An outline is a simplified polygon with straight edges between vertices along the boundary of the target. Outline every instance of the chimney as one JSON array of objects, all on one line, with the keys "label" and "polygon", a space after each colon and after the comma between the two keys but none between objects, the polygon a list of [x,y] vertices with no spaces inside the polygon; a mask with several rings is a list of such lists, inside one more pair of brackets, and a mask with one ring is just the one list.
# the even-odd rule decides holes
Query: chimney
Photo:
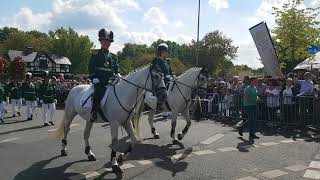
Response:
[{"label": "chimney", "polygon": [[23,53],[25,56],[26,56],[32,53],[33,49],[33,47],[26,47]]}]

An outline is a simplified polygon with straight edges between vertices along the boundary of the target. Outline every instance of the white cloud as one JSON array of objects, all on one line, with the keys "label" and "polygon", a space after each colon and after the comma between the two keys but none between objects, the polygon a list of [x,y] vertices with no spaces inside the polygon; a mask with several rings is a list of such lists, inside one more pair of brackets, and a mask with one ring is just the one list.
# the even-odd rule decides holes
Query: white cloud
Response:
[{"label": "white cloud", "polygon": [[238,65],[245,64],[252,68],[257,68],[264,67],[258,59],[260,57],[253,41],[253,40],[250,41],[246,42],[242,42],[238,43],[239,48],[238,51],[238,57],[233,62],[233,63]]},{"label": "white cloud", "polygon": [[144,15],[144,16],[143,20],[150,23],[151,24],[155,25],[158,24],[168,24],[168,20],[165,13],[160,10],[160,8],[156,7],[151,7]]},{"label": "white cloud", "polygon": [[313,0],[310,4],[309,6],[313,8],[320,7],[320,0]]},{"label": "white cloud", "polygon": [[229,5],[228,0],[209,0],[208,2],[209,6],[213,7],[214,8],[215,8],[217,14],[221,9],[225,9],[229,8]]},{"label": "white cloud", "polygon": [[184,26],[184,23],[182,21],[178,21],[175,23],[175,27],[180,28]]},{"label": "white cloud", "polygon": [[31,30],[38,29],[42,30],[50,24],[53,16],[52,13],[48,12],[49,13],[36,13],[38,14],[33,13],[31,9],[26,7],[22,7],[19,12],[11,18],[3,18],[2,20],[3,24],[7,26],[11,26],[23,29],[24,30]]}]

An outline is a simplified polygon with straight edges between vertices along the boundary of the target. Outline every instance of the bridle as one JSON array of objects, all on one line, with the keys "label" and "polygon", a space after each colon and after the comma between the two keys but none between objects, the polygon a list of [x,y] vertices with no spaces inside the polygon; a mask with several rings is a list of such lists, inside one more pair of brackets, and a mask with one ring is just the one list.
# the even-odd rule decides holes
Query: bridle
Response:
[{"label": "bridle", "polygon": [[[124,111],[128,113],[128,115],[126,119],[123,124],[125,124],[128,120],[134,110],[138,104],[144,97],[142,94],[139,98],[138,96],[139,90],[140,89],[153,93],[160,89],[162,89],[162,87],[155,87],[154,82],[153,76],[152,75],[152,71],[156,71],[161,77],[159,78],[163,80],[163,75],[160,70],[158,70],[150,66],[149,68],[149,72],[143,87],[131,82],[124,78],[120,77],[118,77],[117,82],[115,82],[112,86],[115,96],[119,104]],[[134,108],[129,109],[129,110],[124,107],[122,103],[121,103],[116,91],[115,86],[119,81],[119,79],[120,79],[136,87],[137,87],[136,101],[133,107]],[[152,85],[151,90],[146,88],[146,85],[150,76]]]},{"label": "bridle", "polygon": [[176,80],[175,79],[171,88],[171,92],[174,87],[175,86],[176,86],[179,92],[183,98],[185,102],[185,106],[183,110],[183,111],[187,108],[189,103],[191,99],[191,95],[189,98],[186,98],[186,97],[181,90],[179,86],[179,84],[183,85],[191,89],[192,92],[197,90],[204,84],[200,84],[199,86],[199,81],[200,75],[203,73],[200,71],[196,78],[193,82],[192,84],[196,84],[195,83],[197,80],[196,86],[188,85],[180,81]]}]

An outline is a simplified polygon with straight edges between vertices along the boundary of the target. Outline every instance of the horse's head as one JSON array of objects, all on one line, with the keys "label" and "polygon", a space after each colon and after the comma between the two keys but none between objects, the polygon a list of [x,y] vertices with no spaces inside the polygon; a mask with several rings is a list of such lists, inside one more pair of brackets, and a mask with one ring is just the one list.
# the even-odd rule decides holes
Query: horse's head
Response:
[{"label": "horse's head", "polygon": [[202,68],[200,71],[200,72],[198,76],[197,87],[195,88],[207,88],[207,84],[209,77],[209,72],[206,68]]},{"label": "horse's head", "polygon": [[150,78],[148,78],[146,86],[146,88],[151,90],[154,96],[155,95],[159,100],[163,99],[166,99],[167,95],[166,87],[164,81],[163,73],[161,71],[160,67],[156,65],[151,65],[149,69],[150,71]]}]

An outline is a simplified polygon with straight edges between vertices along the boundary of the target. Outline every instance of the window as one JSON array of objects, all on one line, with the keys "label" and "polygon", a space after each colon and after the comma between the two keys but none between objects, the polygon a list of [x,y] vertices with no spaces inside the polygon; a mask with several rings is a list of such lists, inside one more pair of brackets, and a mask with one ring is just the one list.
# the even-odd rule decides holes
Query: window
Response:
[{"label": "window", "polygon": [[48,69],[48,61],[45,55],[43,55],[39,57],[39,69],[44,70]]}]

